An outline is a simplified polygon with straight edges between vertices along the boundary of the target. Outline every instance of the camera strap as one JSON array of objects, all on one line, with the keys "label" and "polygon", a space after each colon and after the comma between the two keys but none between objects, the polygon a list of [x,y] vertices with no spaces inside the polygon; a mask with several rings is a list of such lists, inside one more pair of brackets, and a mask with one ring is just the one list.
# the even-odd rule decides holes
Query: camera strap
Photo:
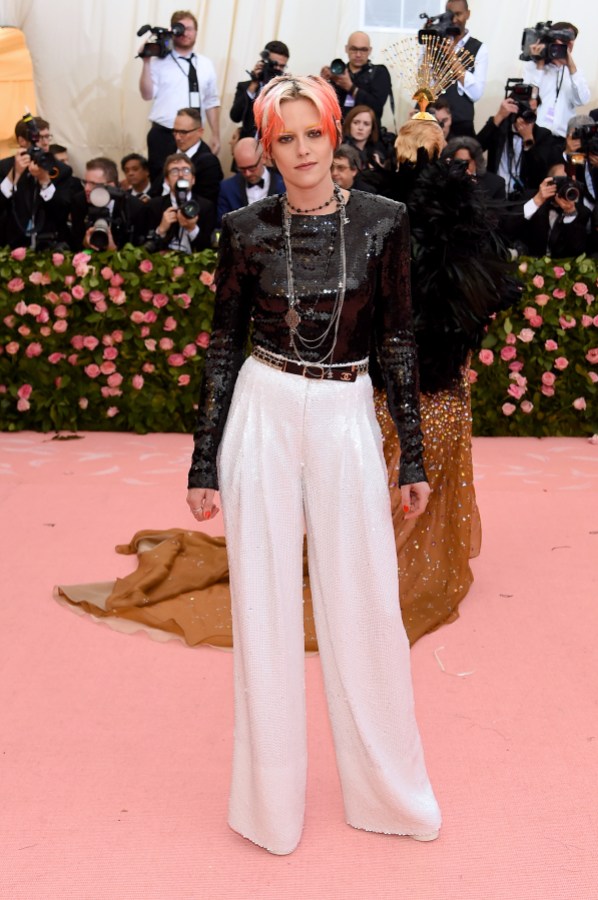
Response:
[{"label": "camera strap", "polygon": [[[178,57],[173,54],[171,54],[176,64],[188,81],[189,101],[189,107],[200,109],[200,97],[197,70],[193,61],[194,53],[189,57]],[[179,59],[188,64],[188,72],[180,65]]]}]

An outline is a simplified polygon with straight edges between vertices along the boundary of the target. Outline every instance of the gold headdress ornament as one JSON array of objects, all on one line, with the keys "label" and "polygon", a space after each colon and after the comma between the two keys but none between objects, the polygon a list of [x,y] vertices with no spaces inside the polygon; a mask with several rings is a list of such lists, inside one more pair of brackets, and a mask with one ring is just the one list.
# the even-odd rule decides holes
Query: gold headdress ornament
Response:
[{"label": "gold headdress ornament", "polygon": [[425,108],[432,103],[452,84],[461,78],[474,61],[474,57],[466,50],[456,51],[453,40],[433,34],[420,33],[419,40],[417,34],[402,39],[382,50],[387,62],[420,107],[413,119],[437,121]]}]

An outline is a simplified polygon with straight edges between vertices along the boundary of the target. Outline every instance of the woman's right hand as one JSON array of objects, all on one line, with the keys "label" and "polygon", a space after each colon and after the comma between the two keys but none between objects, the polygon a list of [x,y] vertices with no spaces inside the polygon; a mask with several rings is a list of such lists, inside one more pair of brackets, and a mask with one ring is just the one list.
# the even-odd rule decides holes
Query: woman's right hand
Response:
[{"label": "woman's right hand", "polygon": [[200,522],[212,519],[217,515],[219,508],[215,503],[216,492],[212,489],[194,488],[190,488],[187,493],[186,501],[195,519]]}]

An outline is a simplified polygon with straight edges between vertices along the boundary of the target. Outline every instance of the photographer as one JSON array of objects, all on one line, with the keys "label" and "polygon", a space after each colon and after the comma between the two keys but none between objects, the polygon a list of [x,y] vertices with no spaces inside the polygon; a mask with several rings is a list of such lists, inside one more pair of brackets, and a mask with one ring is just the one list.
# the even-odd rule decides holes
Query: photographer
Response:
[{"label": "photographer", "polygon": [[450,85],[443,95],[450,108],[452,117],[451,136],[469,135],[474,138],[474,104],[482,97],[486,84],[488,61],[487,46],[472,36],[467,28],[470,12],[467,0],[449,0],[446,4],[446,12],[452,14],[452,26],[458,30],[458,34],[448,36],[453,38],[455,52],[465,50],[474,56],[474,63],[459,80]]},{"label": "photographer", "polygon": [[215,208],[211,202],[192,193],[195,177],[195,170],[192,161],[183,153],[174,153],[166,159],[164,167],[164,179],[169,189],[169,193],[158,198],[153,198],[147,205],[149,226],[152,230],[145,245],[151,252],[169,249],[187,253],[196,252],[210,247],[212,232],[215,226]]},{"label": "photographer", "polygon": [[39,117],[26,116],[16,124],[15,133],[19,147],[15,155],[0,161],[0,242],[11,247],[30,247],[35,250],[54,248],[67,242],[67,219],[71,193],[71,168],[58,160],[49,152],[51,137],[48,122]]},{"label": "photographer", "polygon": [[324,66],[320,73],[323,78],[331,83],[334,88],[338,98],[343,120],[355,105],[366,105],[375,111],[379,127],[385,103],[389,98],[394,112],[394,103],[390,75],[386,66],[373,64],[369,58],[372,49],[368,35],[360,31],[350,34],[345,50],[349,60],[347,64],[340,60],[333,60],[330,66]]},{"label": "photographer", "polygon": [[194,165],[195,181],[193,191],[194,195],[204,197],[216,206],[220,183],[223,177],[222,169],[218,159],[207,144],[202,140],[204,131],[200,111],[191,107],[178,110],[172,130],[175,142],[175,152],[182,153],[188,156]]},{"label": "photographer", "polygon": [[571,117],[568,123],[563,154],[566,169],[569,174],[574,176],[583,188],[583,197],[585,205],[591,210],[595,207],[598,190],[598,126],[591,116],[580,115]]},{"label": "photographer", "polygon": [[505,200],[505,183],[503,178],[487,170],[482,148],[477,140],[468,136],[459,136],[451,139],[442,152],[441,159],[454,160],[462,160],[467,172],[477,183],[488,199],[500,201]]},{"label": "photographer", "polygon": [[[533,96],[534,86],[518,83],[519,95],[528,99],[515,100],[514,90],[502,101],[495,115],[490,117],[476,138],[487,153],[487,167],[489,171],[499,175],[505,180],[508,199],[529,198],[546,176],[551,166],[562,160],[558,143],[549,130],[537,125],[537,101]],[[509,93],[510,80],[504,92]],[[527,88],[527,95],[522,89]]]},{"label": "photographer", "polygon": [[267,42],[258,60],[250,72],[250,80],[238,82],[230,114],[231,120],[236,123],[240,123],[239,138],[256,137],[256,128],[253,113],[253,105],[262,88],[274,77],[281,75],[285,72],[290,54],[287,45],[280,41]]},{"label": "photographer", "polygon": [[547,178],[542,181],[535,196],[524,205],[520,234],[522,240],[529,255],[540,257],[547,255],[555,258],[576,257],[587,250],[587,231],[590,214],[581,197],[581,190],[577,182],[566,175],[564,164],[559,164],[552,167]]},{"label": "photographer", "polygon": [[177,110],[186,107],[200,109],[207,120],[211,131],[210,147],[216,155],[220,149],[220,131],[219,122],[220,104],[214,67],[210,60],[193,52],[198,26],[195,16],[189,11],[174,12],[171,18],[171,30],[178,22],[184,29],[183,34],[172,36],[172,50],[163,58],[145,56],[141,53],[143,67],[140,78],[139,87],[142,98],[153,102],[149,117],[152,125],[147,137],[149,163],[152,181],[161,174],[165,157],[176,150],[171,131]]},{"label": "photographer", "polygon": [[[72,250],[79,251],[85,248],[96,250],[114,250],[122,248],[127,242],[136,245],[141,243],[147,231],[146,205],[137,199],[128,195],[118,187],[118,172],[116,163],[106,157],[97,157],[87,162],[85,176],[82,180],[83,190],[73,197],[71,205],[71,227],[70,244]],[[98,207],[91,193],[97,188],[106,188],[109,193],[106,205]]]},{"label": "photographer", "polygon": [[[590,98],[590,91],[585,78],[574,62],[572,52],[579,30],[570,22],[558,22],[543,30],[539,34],[540,39],[528,48],[533,59],[525,63],[523,75],[524,81],[538,86],[541,104],[538,111],[538,126],[549,128],[554,135],[565,137],[567,125],[577,106],[586,104]],[[561,47],[562,51],[560,55],[553,47]]]}]

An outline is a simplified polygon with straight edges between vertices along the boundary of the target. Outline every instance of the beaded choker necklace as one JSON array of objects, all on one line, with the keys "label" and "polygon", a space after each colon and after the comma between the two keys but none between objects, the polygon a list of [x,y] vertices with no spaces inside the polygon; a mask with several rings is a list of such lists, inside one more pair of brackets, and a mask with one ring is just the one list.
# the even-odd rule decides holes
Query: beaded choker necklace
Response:
[{"label": "beaded choker necklace", "polygon": [[[296,291],[292,257],[291,230],[292,217],[289,210],[295,208],[290,206],[285,194],[281,198],[283,213],[283,232],[287,271],[288,308],[284,318],[290,332],[290,343],[297,359],[305,365],[326,365],[332,362],[337,341],[341,315],[346,291],[347,269],[344,227],[347,222],[344,199],[340,188],[336,184],[332,198],[318,210],[323,208],[335,200],[339,217],[339,268],[336,295],[328,324],[321,335],[315,338],[308,338],[301,335],[298,330],[301,323],[301,316],[298,310],[299,300]],[[331,348],[318,360],[305,360],[301,354],[307,351],[320,351],[331,333],[333,334]],[[295,210],[299,212],[308,212],[316,210]]]},{"label": "beaded choker necklace", "polygon": [[336,197],[336,192],[333,191],[333,193],[329,199],[319,206],[313,208],[307,209],[301,209],[294,206],[289,202],[288,197],[286,197],[286,203],[289,209],[296,213],[303,214],[307,214],[315,212],[321,210],[330,205],[335,201]]}]

